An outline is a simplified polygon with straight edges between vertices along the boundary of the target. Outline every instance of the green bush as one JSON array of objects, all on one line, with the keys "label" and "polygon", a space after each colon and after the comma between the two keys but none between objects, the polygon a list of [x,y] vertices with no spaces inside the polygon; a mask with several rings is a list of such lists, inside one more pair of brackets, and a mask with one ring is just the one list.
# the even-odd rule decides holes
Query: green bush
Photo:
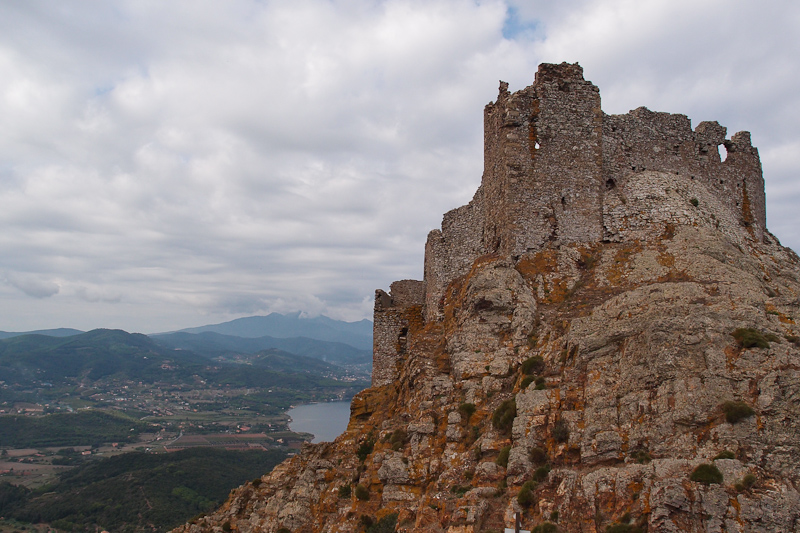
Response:
[{"label": "green bush", "polygon": [[544,368],[544,362],[542,357],[538,355],[529,358],[522,363],[521,368],[523,374],[530,375],[540,373]]},{"label": "green bush", "polygon": [[552,432],[553,437],[556,441],[561,443],[566,442],[569,438],[569,430],[568,426],[566,422],[563,418],[561,418],[555,422]]},{"label": "green bush", "polygon": [[374,447],[374,440],[368,438],[368,439],[360,444],[356,452],[357,457],[363,462],[367,457],[373,451]]},{"label": "green bush", "polygon": [[693,197],[693,198],[690,199],[690,203],[695,207],[698,207],[699,203],[699,201],[698,199]]},{"label": "green bush", "polygon": [[278,529],[277,528],[276,533],[291,533],[291,531],[290,529],[285,527],[282,527]]},{"label": "green bush", "polygon": [[465,403],[460,404],[458,409],[461,414],[465,419],[465,423],[468,423],[470,418],[476,411],[476,406],[472,403]]},{"label": "green bush", "polygon": [[546,389],[546,382],[545,378],[541,377],[537,377],[535,380],[535,390],[542,390]]},{"label": "green bush", "polygon": [[351,485],[347,484],[348,485],[343,485],[339,487],[338,492],[338,496],[345,499],[350,498],[352,494],[352,489]]},{"label": "green bush", "polygon": [[545,466],[538,467],[535,471],[533,475],[533,480],[537,482],[542,482],[546,480],[548,476],[551,469],[549,465],[543,465]]},{"label": "green bush", "polygon": [[222,524],[222,530],[227,533],[231,531],[232,531],[232,526],[230,522],[231,521],[227,521]]},{"label": "green bush", "polygon": [[548,459],[547,452],[543,448],[535,447],[530,450],[529,454],[529,458],[531,462],[535,465],[540,465],[546,463]]},{"label": "green bush", "polygon": [[392,513],[383,517],[372,525],[367,527],[366,533],[394,533],[398,518],[398,513]]},{"label": "green bush", "polygon": [[507,434],[511,431],[516,414],[516,407],[515,400],[512,398],[502,402],[498,408],[493,412],[492,422],[493,426],[499,431]]},{"label": "green bush", "polygon": [[362,484],[358,484],[355,489],[355,494],[357,499],[364,501],[369,500],[370,494],[368,488]]},{"label": "green bush", "polygon": [[527,388],[534,380],[534,376],[527,375],[529,376],[525,376],[521,382],[520,388],[523,390]]},{"label": "green bush", "polygon": [[754,486],[757,481],[757,477],[751,473],[744,476],[740,481],[735,484],[735,488],[738,492],[742,492],[748,490]]},{"label": "green bush", "polygon": [[518,503],[524,507],[530,506],[534,501],[534,497],[533,492],[537,486],[536,482],[530,480],[524,483],[520,491],[517,496]]},{"label": "green bush", "polygon": [[532,529],[532,533],[558,533],[558,527],[554,524],[550,522],[545,522],[537,526]]},{"label": "green bush", "polygon": [[723,475],[715,465],[711,464],[701,464],[691,473],[690,480],[706,484],[720,484],[723,480]]},{"label": "green bush", "polygon": [[713,458],[714,460],[721,459],[735,459],[735,454],[731,451],[727,450],[723,450]]},{"label": "green bush", "polygon": [[727,401],[722,404],[721,408],[725,415],[726,421],[732,424],[736,423],[755,414],[755,412],[747,403],[740,401]]},{"label": "green bush", "polygon": [[731,334],[742,348],[751,348],[755,347],[762,348],[769,348],[769,343],[767,338],[760,331],[750,328],[738,328]]},{"label": "green bush", "polygon": [[508,464],[509,457],[511,448],[510,446],[505,446],[507,447],[502,448],[495,462],[500,466],[506,468]]}]

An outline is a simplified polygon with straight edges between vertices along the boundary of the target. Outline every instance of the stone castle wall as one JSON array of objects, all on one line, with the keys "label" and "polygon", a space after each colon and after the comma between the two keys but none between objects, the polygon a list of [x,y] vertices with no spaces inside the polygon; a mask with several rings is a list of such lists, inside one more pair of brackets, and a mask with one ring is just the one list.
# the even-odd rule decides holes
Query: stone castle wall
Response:
[{"label": "stone castle wall", "polygon": [[[373,385],[391,383],[405,346],[399,340],[407,329],[402,312],[412,305],[423,305],[426,322],[443,319],[442,301],[448,284],[468,272],[475,259],[490,252],[516,260],[526,254],[561,244],[647,240],[662,235],[667,224],[707,225],[716,228],[735,242],[763,239],[766,228],[764,185],[758,151],[751,145],[749,132],[739,132],[726,140],[727,129],[715,122],[701,122],[693,131],[686,115],[653,112],[642,107],[623,115],[606,115],[601,110],[599,88],[584,79],[579,64],[540,64],[533,85],[512,94],[502,81],[497,100],[484,109],[484,168],[482,183],[471,202],[444,215],[441,229],[433,230],[427,237],[423,282],[407,280],[393,284],[389,295],[377,290],[375,307]],[[720,146],[728,153],[724,161],[720,158]]]},{"label": "stone castle wall", "polygon": [[[766,229],[764,185],[758,151],[751,145],[749,132],[739,132],[726,141],[726,128],[715,122],[702,122],[692,131],[689,118],[684,115],[652,112],[645,108],[640,108],[623,115],[604,116],[603,129],[603,175],[605,194],[625,194],[628,181],[634,176],[646,171],[656,171],[675,176],[675,182],[695,190],[703,189],[725,208],[717,215],[727,223],[716,226],[731,236],[741,233],[743,228],[753,239],[761,240]],[[604,237],[608,240],[624,240],[626,236],[609,230],[614,225],[619,226],[619,221],[609,219],[606,213]],[[719,146],[724,146],[727,157],[723,162],[720,157]],[[640,231],[630,237],[647,238]]]},{"label": "stone castle wall", "polygon": [[382,290],[376,290],[374,308],[373,337],[373,361],[372,386],[380,386],[388,384],[394,381],[397,375],[397,368],[404,358],[409,325],[406,311],[415,306],[422,306],[425,302],[425,286],[423,282],[414,280],[403,280],[392,283],[388,294]]},{"label": "stone castle wall", "polygon": [[427,288],[425,298],[425,321],[440,320],[443,316],[443,302],[444,292],[450,281],[468,272],[476,257],[484,254],[483,235],[484,218],[482,190],[479,189],[472,201],[467,205],[450,211],[444,215],[441,230],[437,229],[430,232],[427,239],[425,252],[424,283]]}]

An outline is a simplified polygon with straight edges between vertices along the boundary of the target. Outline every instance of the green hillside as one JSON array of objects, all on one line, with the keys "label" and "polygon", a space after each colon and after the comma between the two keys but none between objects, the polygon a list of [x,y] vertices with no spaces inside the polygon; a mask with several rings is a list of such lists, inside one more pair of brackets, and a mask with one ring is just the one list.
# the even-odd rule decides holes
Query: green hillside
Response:
[{"label": "green hillside", "polygon": [[57,482],[38,491],[33,491],[0,482],[0,516],[30,523],[47,523],[63,531],[95,531],[101,529],[123,533],[150,531],[165,531],[221,504],[231,489],[268,472],[287,456],[284,450],[238,452],[206,448],[195,448],[167,454],[129,453],[88,463],[62,474]]},{"label": "green hillside", "polygon": [[361,365],[371,365],[372,351],[356,348],[346,343],[325,341],[304,337],[281,338],[269,336],[253,337],[240,337],[208,331],[199,333],[180,332],[150,336],[159,345],[174,349],[189,350],[213,358],[226,356],[231,353],[250,354],[265,350],[277,350],[323,361],[345,367]]},{"label": "green hillside", "polygon": [[148,383],[162,382],[179,383],[194,383],[198,378],[219,385],[254,387],[280,386],[311,391],[340,387],[341,383],[324,376],[337,377],[345,373],[342,369],[315,359],[278,351],[268,352],[252,359],[258,364],[245,365],[221,362],[210,365],[208,359],[192,351],[171,349],[158,344],[145,335],[128,333],[120,330],[95,330],[66,338],[37,335],[26,335],[0,340],[0,380],[9,383],[62,385],[80,383],[85,385],[100,380],[124,380]]},{"label": "green hillside", "polygon": [[[133,334],[118,330],[96,330],[64,338],[39,335],[26,335],[0,340],[0,420],[13,427],[2,438],[19,446],[21,436],[32,429],[31,422],[15,425],[8,422],[10,414],[23,415],[24,411],[13,407],[20,403],[36,404],[46,412],[81,409],[87,407],[103,410],[122,410],[137,418],[146,416],[165,417],[172,422],[195,420],[194,425],[203,426],[224,422],[230,425],[232,418],[272,416],[270,420],[260,418],[258,424],[276,424],[281,413],[293,405],[336,398],[348,398],[369,385],[365,376],[319,360],[272,349],[248,354],[229,352],[213,360],[192,351],[161,346],[145,335]],[[42,440],[34,430],[31,444]],[[210,419],[201,412],[214,414]],[[220,421],[218,414],[228,422]]]},{"label": "green hillside", "polygon": [[0,417],[0,447],[5,448],[78,446],[99,443],[134,441],[139,433],[148,429],[148,425],[121,414],[114,414],[98,411],[83,411],[76,413],[57,413],[37,417],[8,415]]}]

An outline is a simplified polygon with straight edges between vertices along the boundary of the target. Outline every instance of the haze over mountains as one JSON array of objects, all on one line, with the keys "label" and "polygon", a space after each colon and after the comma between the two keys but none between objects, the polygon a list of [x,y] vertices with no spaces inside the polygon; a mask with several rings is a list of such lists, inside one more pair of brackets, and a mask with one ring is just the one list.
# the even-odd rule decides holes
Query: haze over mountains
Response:
[{"label": "haze over mountains", "polygon": [[[189,350],[208,357],[222,357],[226,354],[237,353],[252,354],[265,350],[277,350],[345,366],[366,365],[367,370],[371,361],[372,335],[372,322],[365,320],[357,322],[343,322],[322,316],[313,318],[301,318],[300,313],[285,315],[273,313],[268,315],[242,318],[223,323],[190,328],[174,332],[157,333],[148,335],[161,346],[172,349]],[[54,337],[67,337],[85,333],[69,327],[25,332],[0,332],[0,340],[32,334]]]},{"label": "haze over mountains", "polygon": [[80,330],[69,328],[55,328],[57,329],[38,330],[23,332],[10,332],[0,331],[0,339],[12,338],[18,336],[32,334],[37,334],[55,337],[65,337],[79,334],[84,332]]},{"label": "haze over mountains", "polygon": [[347,322],[335,320],[322,316],[311,318],[301,318],[299,313],[284,315],[275,313],[264,316],[246,317],[223,323],[179,330],[180,333],[190,333],[195,334],[209,332],[238,337],[253,338],[268,336],[279,338],[304,337],[324,341],[344,343],[365,350],[372,350],[372,322],[366,319],[356,322]]},{"label": "haze over mountains", "polygon": [[[175,368],[171,378],[180,382],[191,382],[193,375],[199,375],[215,383],[258,383],[262,385],[294,382],[299,378],[286,376],[301,372],[308,375],[295,384],[295,389],[337,386],[333,383],[317,382],[321,378],[368,380],[371,372],[371,350],[363,348],[371,341],[371,321],[348,323],[321,317],[312,319],[300,318],[299,314],[287,315],[272,314],[267,316],[257,316],[176,332],[146,335],[115,330],[99,329],[86,332],[65,328],[23,333],[3,332],[0,336],[0,379],[21,386],[41,381],[57,384],[70,382],[84,376],[92,380],[112,378],[148,382],[164,379],[162,367]],[[207,367],[209,360],[224,366],[211,372]]]}]

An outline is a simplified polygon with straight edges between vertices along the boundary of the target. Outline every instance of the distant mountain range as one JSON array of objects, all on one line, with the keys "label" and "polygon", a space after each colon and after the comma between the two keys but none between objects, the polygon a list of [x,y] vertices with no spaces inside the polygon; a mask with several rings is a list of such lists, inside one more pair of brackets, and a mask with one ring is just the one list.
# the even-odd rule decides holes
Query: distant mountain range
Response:
[{"label": "distant mountain range", "polygon": [[347,344],[362,350],[372,350],[372,322],[366,319],[356,322],[347,322],[335,320],[324,316],[312,318],[301,318],[299,313],[284,315],[275,313],[264,316],[257,316],[241,318],[224,323],[184,329],[171,333],[190,333],[195,334],[210,332],[231,336],[247,338],[271,337],[282,338],[304,337],[310,339]]},{"label": "distant mountain range", "polygon": [[252,354],[265,350],[277,350],[308,357],[346,367],[371,364],[372,351],[359,349],[349,344],[324,341],[305,337],[279,338],[268,336],[249,338],[227,335],[207,331],[199,333],[180,332],[154,335],[150,337],[159,345],[175,349],[188,350],[210,358],[227,358],[231,354]]},{"label": "distant mountain range", "polygon": [[[238,337],[244,339],[263,339],[249,346],[259,346],[259,349],[274,348],[322,359],[319,355],[324,344],[310,342],[313,340],[348,345],[360,351],[372,352],[372,322],[366,319],[355,322],[348,322],[336,320],[323,316],[312,318],[301,318],[300,313],[286,314],[272,313],[265,316],[245,317],[222,323],[183,329],[178,331],[150,334],[151,337],[165,339],[169,335],[180,333],[188,334],[214,333],[228,337]],[[85,333],[77,329],[65,328],[20,332],[0,332],[0,340],[30,334],[36,334],[54,337],[66,337]],[[232,340],[206,336],[206,340],[223,345],[225,349],[231,349]],[[345,348],[332,346],[324,349],[339,354],[346,352],[351,355]],[[296,339],[287,344],[278,343],[277,339]],[[172,338],[188,339],[184,336]]]},{"label": "distant mountain range", "polygon": [[55,329],[39,330],[24,332],[8,332],[0,331],[0,339],[12,338],[23,335],[36,334],[54,337],[66,337],[84,333],[83,331],[70,328],[59,328]]},{"label": "distant mountain range", "polygon": [[151,383],[166,379],[179,383],[192,383],[197,375],[211,383],[251,386],[272,386],[284,384],[291,387],[329,387],[337,385],[320,377],[323,375],[339,376],[345,374],[343,369],[317,359],[273,349],[259,351],[247,358],[248,365],[230,364],[210,367],[207,356],[187,350],[177,350],[159,344],[147,336],[116,330],[100,329],[68,337],[53,337],[42,335],[25,335],[0,340],[0,381],[19,384],[49,382],[58,386],[78,380],[92,382],[102,379],[121,379]]},{"label": "distant mountain range", "polygon": [[[340,377],[348,373],[368,380],[372,361],[371,343],[372,323],[366,320],[349,323],[322,317],[310,319],[300,318],[299,314],[286,315],[274,314],[244,318],[224,323],[153,335],[132,334],[119,330],[95,330],[88,332],[65,328],[19,333],[0,332],[0,380],[21,383],[31,380],[58,382],[65,378],[75,379],[82,375],[92,380],[115,376],[150,382],[163,376],[162,365],[179,367],[180,380],[189,379],[191,374],[207,374],[200,369],[210,360],[226,363],[245,363],[266,382],[276,383],[276,375],[260,375],[266,372],[289,373],[301,372]],[[242,377],[248,372],[238,364],[233,367],[224,366],[221,376],[206,376],[213,381],[249,382],[254,376]]]}]

